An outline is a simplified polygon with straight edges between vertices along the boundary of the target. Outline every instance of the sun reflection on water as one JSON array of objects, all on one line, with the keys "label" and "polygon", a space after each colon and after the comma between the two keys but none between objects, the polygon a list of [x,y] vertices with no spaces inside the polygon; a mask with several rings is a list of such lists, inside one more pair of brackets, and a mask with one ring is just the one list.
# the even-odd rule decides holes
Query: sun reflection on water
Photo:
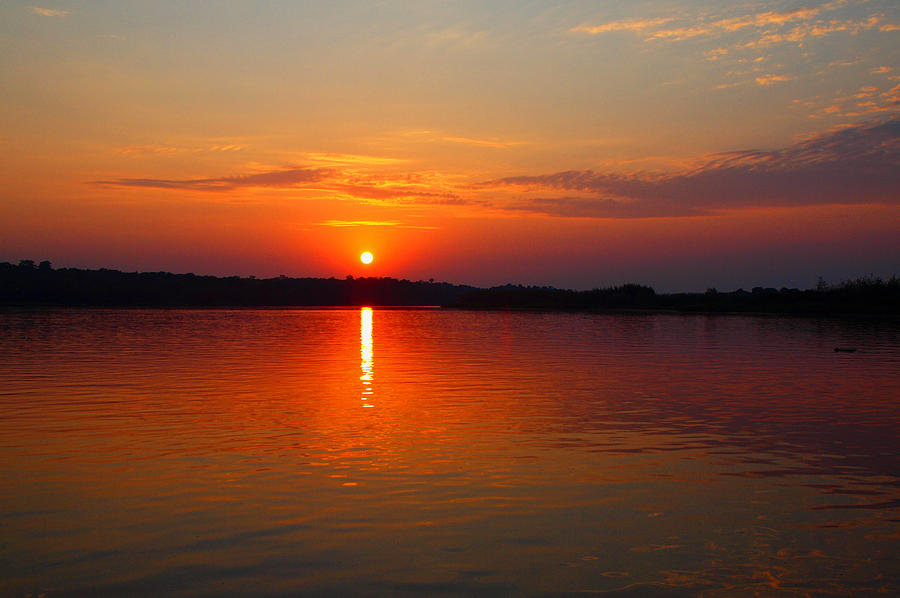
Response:
[{"label": "sun reflection on water", "polygon": [[375,407],[371,400],[373,396],[373,312],[372,308],[367,307],[363,307],[360,312],[360,346],[361,362],[362,400],[364,403],[364,407]]}]

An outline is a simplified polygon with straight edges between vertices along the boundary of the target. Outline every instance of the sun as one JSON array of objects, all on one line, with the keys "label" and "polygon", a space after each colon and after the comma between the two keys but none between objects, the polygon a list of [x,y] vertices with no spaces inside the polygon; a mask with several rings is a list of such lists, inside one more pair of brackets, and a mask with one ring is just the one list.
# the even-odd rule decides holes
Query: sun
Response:
[{"label": "sun", "polygon": [[360,256],[360,261],[365,264],[371,264],[374,258],[373,254],[367,251],[367,252],[362,253]]}]

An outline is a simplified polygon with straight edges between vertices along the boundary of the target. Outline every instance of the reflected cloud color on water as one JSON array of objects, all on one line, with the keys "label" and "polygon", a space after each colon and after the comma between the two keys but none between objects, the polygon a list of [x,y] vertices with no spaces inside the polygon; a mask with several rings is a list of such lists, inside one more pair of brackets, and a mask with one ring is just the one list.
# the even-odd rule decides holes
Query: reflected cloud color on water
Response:
[{"label": "reflected cloud color on water", "polygon": [[[379,310],[88,310],[0,313],[0,468],[0,525],[0,593],[63,595],[561,595],[590,592],[614,596],[863,596],[900,592],[895,556],[900,530],[900,410],[900,324],[895,321],[732,317]],[[836,346],[858,348],[856,353],[834,353]]]}]

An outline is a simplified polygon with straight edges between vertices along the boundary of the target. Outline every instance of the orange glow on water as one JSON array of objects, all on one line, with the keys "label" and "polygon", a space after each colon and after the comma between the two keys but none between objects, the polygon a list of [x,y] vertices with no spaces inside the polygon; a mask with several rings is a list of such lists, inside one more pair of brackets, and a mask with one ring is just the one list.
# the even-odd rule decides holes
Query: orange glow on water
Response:
[{"label": "orange glow on water", "polygon": [[[896,479],[895,327],[886,324],[749,318],[450,312],[446,310],[379,310],[379,409],[359,410],[374,403],[374,308],[349,310],[132,311],[47,313],[47,325],[35,328],[33,314],[3,314],[9,334],[0,345],[17,358],[0,363],[9,404],[29,404],[0,421],[0,464],[16,478],[16,492],[1,496],[10,522],[4,532],[20,553],[61,562],[42,576],[59,586],[82,575],[86,564],[62,560],[71,549],[88,554],[112,543],[111,568],[137,585],[167,567],[167,555],[194,541],[198,559],[252,559],[259,551],[292,549],[319,558],[316,547],[333,543],[342,551],[314,578],[296,577],[263,561],[247,571],[248,579],[302,592],[338,586],[346,576],[345,553],[362,563],[363,581],[382,579],[399,562],[411,562],[409,578],[420,584],[446,579],[448,568],[431,547],[467,544],[474,555],[450,564],[451,572],[484,561],[502,579],[522,579],[521,560],[534,558],[537,570],[516,583],[569,589],[604,584],[657,583],[675,557],[685,560],[684,578],[724,589],[756,583],[775,561],[792,558],[788,581],[798,586],[825,567],[852,572],[840,595],[865,595],[896,547],[890,520],[897,498]],[[782,551],[762,517],[774,522],[786,537],[793,517],[807,548],[794,554]],[[839,341],[872,348],[851,356],[831,351]],[[156,560],[134,557],[149,537]],[[615,568],[592,555],[621,553]],[[222,556],[222,533],[240,537]],[[139,350],[120,330],[141,331]],[[66,541],[62,548],[44,536],[49,528]],[[520,537],[539,538],[546,544],[521,547]],[[621,524],[621,533],[607,542],[604,531]],[[174,352],[198,338],[201,350]],[[22,588],[33,582],[24,573],[12,581]],[[54,381],[35,390],[35,380],[44,374]],[[625,583],[610,572],[630,571]],[[839,419],[853,425],[818,425]],[[135,521],[135,505],[147,515]],[[129,505],[109,499],[125,495]],[[186,523],[184,512],[200,513]]]}]

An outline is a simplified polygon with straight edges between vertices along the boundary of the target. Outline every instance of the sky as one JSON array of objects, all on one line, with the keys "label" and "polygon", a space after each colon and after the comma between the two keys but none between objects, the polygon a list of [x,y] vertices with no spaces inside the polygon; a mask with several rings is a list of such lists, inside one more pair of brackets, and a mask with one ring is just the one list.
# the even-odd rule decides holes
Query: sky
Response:
[{"label": "sky", "polygon": [[[388,276],[490,286],[508,283],[587,289],[631,282],[651,285],[659,291],[814,286],[817,281],[900,274],[900,4],[896,0],[768,1],[439,1],[293,2],[123,0],[82,2],[38,0],[37,4],[7,0],[0,10],[0,261],[50,260],[54,266],[246,276]],[[368,267],[358,260],[364,250],[376,256]]]}]

